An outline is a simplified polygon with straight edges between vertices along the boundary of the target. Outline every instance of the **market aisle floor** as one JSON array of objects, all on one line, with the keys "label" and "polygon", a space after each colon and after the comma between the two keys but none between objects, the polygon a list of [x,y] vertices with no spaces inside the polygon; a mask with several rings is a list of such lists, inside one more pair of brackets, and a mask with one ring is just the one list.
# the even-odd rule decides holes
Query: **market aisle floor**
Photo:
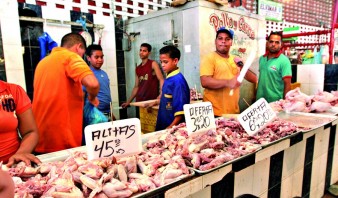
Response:
[{"label": "market aisle floor", "polygon": [[[321,198],[337,198],[338,196],[335,196],[328,192]],[[338,182],[335,184],[336,186],[338,183]]]},{"label": "market aisle floor", "polygon": [[337,198],[337,196],[335,196],[329,193],[325,194],[322,198]]}]

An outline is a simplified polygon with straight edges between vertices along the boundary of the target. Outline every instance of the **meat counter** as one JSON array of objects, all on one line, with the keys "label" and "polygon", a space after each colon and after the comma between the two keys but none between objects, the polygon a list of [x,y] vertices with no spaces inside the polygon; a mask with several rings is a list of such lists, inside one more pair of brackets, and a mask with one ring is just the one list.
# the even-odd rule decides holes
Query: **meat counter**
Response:
[{"label": "meat counter", "polygon": [[[338,181],[338,152],[337,117],[328,116],[326,115],[294,113],[289,114],[279,113],[278,117],[293,121],[304,128],[303,132],[297,134],[284,139],[261,149],[254,154],[209,173],[195,178],[185,183],[164,192],[164,196],[169,198],[174,197],[237,197],[244,194],[250,194],[259,197],[322,197],[327,188]],[[312,128],[305,128],[310,125]]]},{"label": "meat counter", "polygon": [[[325,190],[330,184],[335,183],[338,179],[338,142],[336,134],[337,117],[333,116],[323,115],[290,113],[292,114],[279,113],[278,117],[293,121],[303,129],[302,131],[262,146],[263,147],[250,154],[219,166],[208,171],[196,171],[196,174],[192,173],[187,177],[177,182],[175,182],[140,195],[147,197],[159,196],[172,197],[236,197],[242,194],[250,194],[261,197],[289,197],[302,196],[319,197],[323,195]],[[70,151],[84,151],[84,147],[71,149],[43,155],[38,157],[44,162],[55,161],[62,161],[69,156]],[[143,135],[144,142],[149,142],[149,138],[163,132],[163,131]]]}]

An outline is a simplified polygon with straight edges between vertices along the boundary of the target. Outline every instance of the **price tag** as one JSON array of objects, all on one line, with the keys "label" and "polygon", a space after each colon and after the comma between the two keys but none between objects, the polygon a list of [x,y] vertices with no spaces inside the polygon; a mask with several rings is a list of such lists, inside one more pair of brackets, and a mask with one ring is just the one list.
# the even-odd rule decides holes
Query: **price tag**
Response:
[{"label": "price tag", "polygon": [[115,156],[115,157],[131,155],[136,154],[142,151],[141,135],[141,131],[140,120],[137,118],[131,118],[133,119],[128,119],[116,121],[97,124],[89,125],[85,128],[85,136],[87,152],[89,160],[96,159],[102,157],[106,157]]},{"label": "price tag", "polygon": [[214,115],[212,105],[210,102],[199,102],[201,103],[187,104],[183,105],[187,130],[189,135],[195,134],[197,133],[206,131],[210,129],[216,129],[216,127]]},{"label": "price tag", "polygon": [[276,115],[276,114],[264,98],[261,98],[253,104],[239,115],[237,119],[245,130],[250,136],[254,135],[261,130],[269,123],[275,119]]}]

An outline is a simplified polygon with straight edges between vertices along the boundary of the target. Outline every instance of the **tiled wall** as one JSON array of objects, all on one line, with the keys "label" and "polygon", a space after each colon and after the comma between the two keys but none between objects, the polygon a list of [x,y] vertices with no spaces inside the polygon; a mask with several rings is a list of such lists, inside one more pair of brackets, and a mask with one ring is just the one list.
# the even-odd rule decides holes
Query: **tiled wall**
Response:
[{"label": "tiled wall", "polygon": [[[36,47],[36,42],[37,32],[46,32],[50,35],[52,39],[60,45],[61,39],[64,35],[72,31],[78,31],[82,30],[68,25],[45,22],[22,24],[22,20],[20,27],[18,7],[32,7],[36,12],[38,17],[45,19],[52,19],[64,21],[74,21],[81,13],[62,8],[58,8],[49,4],[46,6],[32,5],[26,4],[24,5],[12,0],[0,0],[0,17],[2,38],[4,54],[6,66],[6,71],[7,81],[21,85],[28,93],[31,97],[33,89],[32,87],[34,70],[39,59],[39,48]],[[95,14],[86,14],[91,21],[95,24],[104,25],[103,31],[99,32],[95,30],[92,31],[93,38],[93,42],[97,44],[101,36],[101,43],[105,56],[105,62],[101,69],[106,71],[110,79],[113,107],[119,106],[118,90],[116,66],[115,33],[114,19],[113,16],[108,16],[98,12]],[[119,111],[115,108],[113,112],[116,117],[119,118]],[[30,27],[35,27],[31,29]]]},{"label": "tiled wall", "polygon": [[310,64],[308,65],[293,65],[292,68],[293,75],[292,82],[298,82],[301,84],[300,88],[302,92],[308,95],[312,95],[318,92],[319,91],[327,91],[329,92],[333,90],[337,90],[338,80],[338,64]]},{"label": "tiled wall", "polygon": [[3,47],[5,62],[5,66],[7,81],[8,82],[19,84],[21,86],[26,90],[26,86],[24,68],[23,59],[17,57],[21,57],[22,53],[22,46],[21,42],[19,18],[18,9],[18,2],[11,0],[0,0],[0,14],[1,28]]}]

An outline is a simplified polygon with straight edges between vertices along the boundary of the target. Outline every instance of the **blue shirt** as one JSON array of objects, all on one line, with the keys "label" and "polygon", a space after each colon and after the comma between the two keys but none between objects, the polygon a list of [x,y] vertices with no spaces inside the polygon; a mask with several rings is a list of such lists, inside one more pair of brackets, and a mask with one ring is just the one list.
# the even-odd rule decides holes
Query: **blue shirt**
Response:
[{"label": "blue shirt", "polygon": [[156,127],[156,131],[166,129],[173,121],[176,115],[184,115],[183,104],[190,104],[190,92],[189,87],[183,75],[177,69],[169,74],[165,80],[162,88],[162,92],[157,119]]},{"label": "blue shirt", "polygon": [[[112,100],[111,98],[110,87],[110,81],[108,76],[106,72],[100,69],[95,69],[94,67],[90,66],[91,71],[92,70],[100,85],[100,89],[98,94],[97,97],[99,101],[99,106],[97,107],[101,112],[106,113],[110,113],[110,104]],[[86,91],[84,87],[83,89],[85,91]]]}]

